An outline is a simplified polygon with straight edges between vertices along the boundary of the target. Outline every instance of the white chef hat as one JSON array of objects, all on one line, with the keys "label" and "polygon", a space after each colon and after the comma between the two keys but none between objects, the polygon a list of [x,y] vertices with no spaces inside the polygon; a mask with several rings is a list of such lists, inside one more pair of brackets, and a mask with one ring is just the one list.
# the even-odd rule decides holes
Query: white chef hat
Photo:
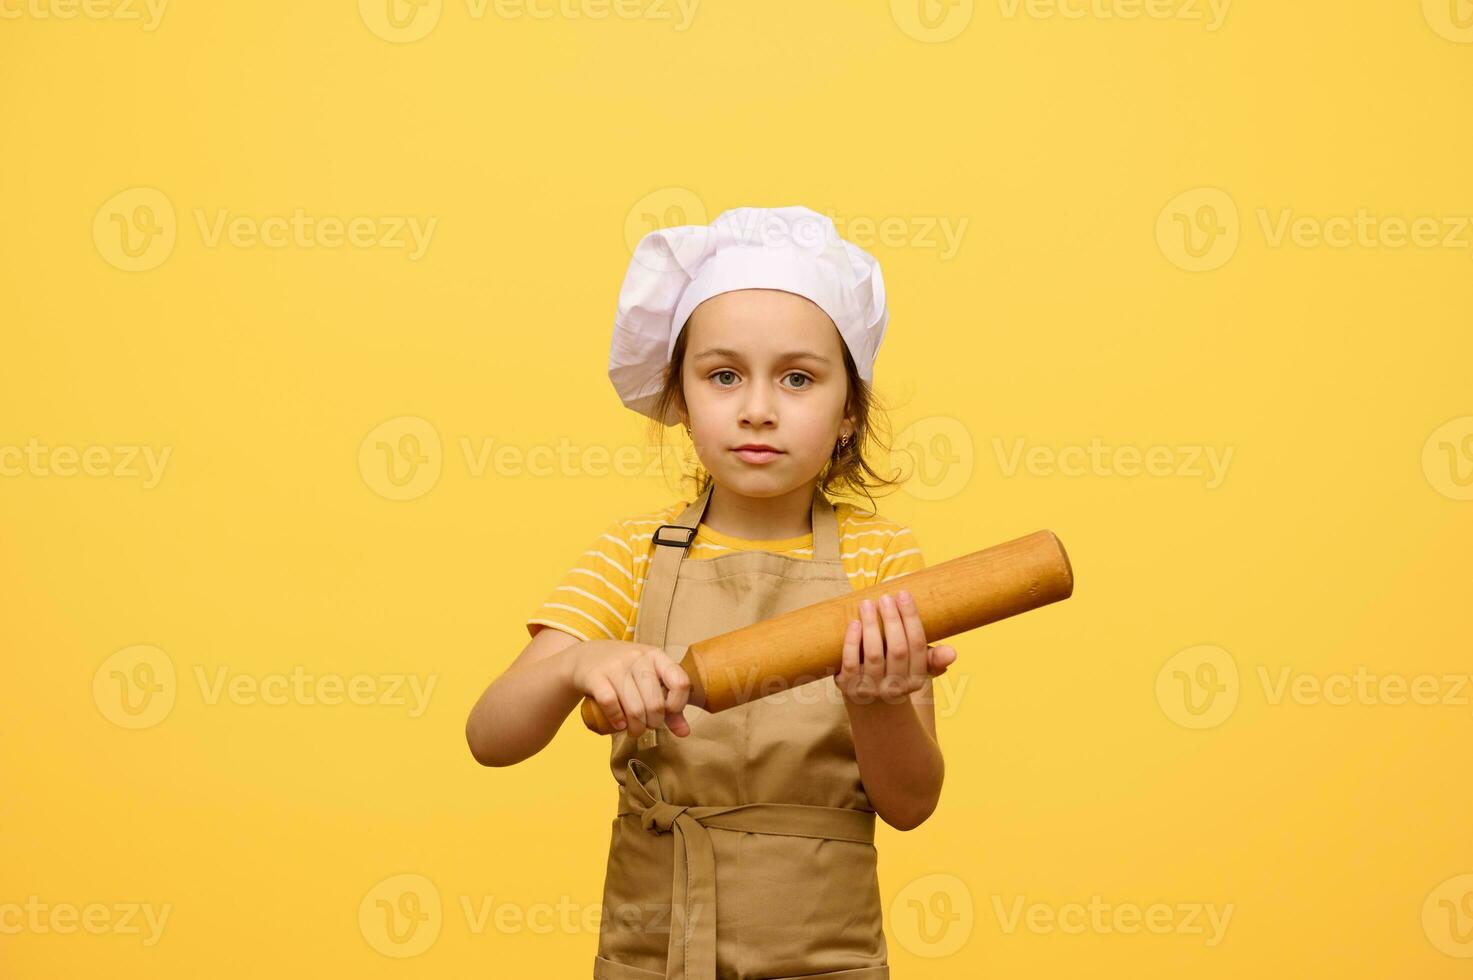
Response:
[{"label": "white chef hat", "polygon": [[[862,378],[868,383],[889,319],[884,282],[878,261],[864,250],[840,238],[831,219],[802,205],[773,208],[742,207],[724,211],[712,224],[668,227],[645,234],[636,246],[619,294],[609,361],[609,377],[625,406],[652,417],[662,384],[662,374],[688,316],[701,302],[718,294],[745,288],[778,289],[805,296],[832,318]],[[671,426],[678,420],[672,405],[661,422]]]}]

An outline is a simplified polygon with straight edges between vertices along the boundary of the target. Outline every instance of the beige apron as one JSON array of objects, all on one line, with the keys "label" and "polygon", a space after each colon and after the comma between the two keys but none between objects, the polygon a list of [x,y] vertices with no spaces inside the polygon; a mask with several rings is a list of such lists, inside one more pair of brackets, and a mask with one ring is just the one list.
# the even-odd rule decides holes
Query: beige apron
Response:
[{"label": "beige apron", "polygon": [[[889,980],[874,840],[875,814],[860,780],[847,713],[832,676],[716,713],[687,706],[688,738],[657,729],[636,740],[623,732],[612,735],[611,768],[620,788],[605,878],[602,928],[594,968],[594,980],[776,980],[828,978]],[[658,529],[638,610],[634,642],[659,646],[681,659],[690,644],[852,590],[842,562],[836,512],[822,492],[814,492],[812,561],[764,551],[735,552],[707,560],[684,560],[711,495],[708,489],[671,524]]]}]

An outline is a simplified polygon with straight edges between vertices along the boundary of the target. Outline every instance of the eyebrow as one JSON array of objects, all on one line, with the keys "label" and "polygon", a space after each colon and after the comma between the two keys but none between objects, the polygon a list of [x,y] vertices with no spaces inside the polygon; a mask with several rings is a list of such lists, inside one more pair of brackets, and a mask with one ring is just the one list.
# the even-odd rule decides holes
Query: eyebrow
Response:
[{"label": "eyebrow", "polygon": [[[790,359],[807,358],[826,364],[831,363],[830,359],[811,351],[805,350],[797,350],[782,353],[778,358],[786,360]],[[696,355],[696,359],[717,356],[722,356],[738,360],[742,359],[742,355],[733,349],[717,347],[713,347],[705,350]]]}]

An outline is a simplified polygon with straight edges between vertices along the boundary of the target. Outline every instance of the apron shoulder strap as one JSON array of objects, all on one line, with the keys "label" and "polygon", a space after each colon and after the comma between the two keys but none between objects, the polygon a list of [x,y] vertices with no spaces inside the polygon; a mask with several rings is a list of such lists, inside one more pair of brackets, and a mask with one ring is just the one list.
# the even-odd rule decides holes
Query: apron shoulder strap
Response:
[{"label": "apron shoulder strap", "polygon": [[637,633],[642,643],[664,647],[680,562],[686,557],[709,501],[711,491],[709,487],[683,511],[674,524],[662,525],[656,529],[652,541],[654,546],[637,610]]},{"label": "apron shoulder strap", "polygon": [[837,509],[826,497],[821,490],[816,488],[812,507],[813,559],[823,561],[841,561],[840,537],[838,524]]}]

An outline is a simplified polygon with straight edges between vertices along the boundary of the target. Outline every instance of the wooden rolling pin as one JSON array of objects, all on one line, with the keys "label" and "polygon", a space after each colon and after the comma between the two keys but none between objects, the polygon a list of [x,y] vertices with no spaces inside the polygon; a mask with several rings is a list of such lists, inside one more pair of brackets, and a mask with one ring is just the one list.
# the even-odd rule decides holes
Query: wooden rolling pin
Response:
[{"label": "wooden rolling pin", "polygon": [[[928,644],[1070,597],[1073,587],[1072,569],[1063,546],[1053,531],[1043,530],[848,594],[815,603],[690,645],[680,664],[690,678],[689,704],[714,713],[840,672],[844,638],[848,621],[860,618],[860,602],[905,589],[913,596]],[[585,725],[598,734],[612,734],[614,730],[593,698],[585,698],[580,709]]]}]

